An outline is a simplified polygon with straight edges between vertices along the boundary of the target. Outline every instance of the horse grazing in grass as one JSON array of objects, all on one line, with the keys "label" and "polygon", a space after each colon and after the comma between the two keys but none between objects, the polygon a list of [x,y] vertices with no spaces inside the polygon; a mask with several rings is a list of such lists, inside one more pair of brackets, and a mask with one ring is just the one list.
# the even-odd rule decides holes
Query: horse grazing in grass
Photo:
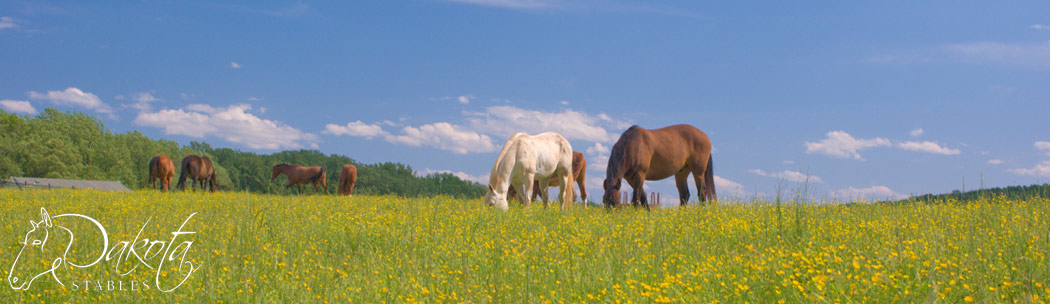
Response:
[{"label": "horse grazing in grass", "polygon": [[349,164],[344,164],[339,174],[338,185],[338,193],[341,195],[352,195],[353,190],[357,179],[357,169],[355,165]]},{"label": "horse grazing in grass", "polygon": [[191,187],[195,190],[199,182],[202,191],[207,183],[211,192],[215,191],[217,186],[217,182],[215,178],[214,166],[209,158],[205,156],[190,155],[183,158],[181,167],[182,171],[181,170],[178,186],[180,190],[184,190],[187,174],[191,181]]},{"label": "horse grazing in grass", "polygon": [[610,207],[620,204],[620,194],[621,182],[624,178],[633,189],[632,204],[636,206],[640,203],[649,208],[643,186],[644,180],[661,180],[674,175],[682,207],[687,204],[689,196],[687,177],[691,172],[699,193],[698,197],[701,202],[716,199],[713,170],[712,145],[707,135],[691,125],[680,124],[652,130],[645,129],[635,125],[626,130],[612,148],[607,168],[607,175],[603,183],[605,192],[603,198],[603,203]]},{"label": "horse grazing in grass", "polygon": [[[585,189],[585,175],[587,164],[585,157],[582,152],[573,151],[572,161],[573,177],[580,190],[581,201],[585,203],[588,195]],[[533,187],[533,193],[531,197],[531,200],[535,201],[540,191],[545,191],[549,189],[539,187],[539,182],[535,180]],[[508,187],[508,193],[507,198],[509,199],[517,196],[517,193],[513,187]],[[560,184],[559,179],[551,179],[549,185],[550,186],[559,186]],[[576,199],[574,195],[573,202]]]},{"label": "horse grazing in grass", "polygon": [[[539,189],[546,189],[550,184],[551,179],[559,179],[559,199],[562,203],[563,208],[569,207],[574,198],[572,184],[572,148],[569,142],[558,133],[548,132],[533,136],[521,133],[513,134],[504,145],[490,173],[490,179],[484,201],[489,205],[494,205],[504,210],[508,210],[507,195],[507,190],[510,186],[515,188],[521,201],[527,206],[531,203],[530,197],[534,186],[534,181],[538,181]],[[549,205],[547,191],[540,191],[545,206]]]},{"label": "horse grazing in grass", "polygon": [[174,167],[170,158],[165,155],[157,155],[151,159],[148,166],[149,170],[149,174],[148,183],[152,184],[152,188],[157,188],[157,180],[160,180],[161,184],[161,191],[169,191],[174,174]]},{"label": "horse grazing in grass", "polygon": [[289,182],[285,188],[289,188],[294,185],[296,186],[300,195],[302,191],[301,188],[302,184],[312,183],[315,191],[318,191],[318,184],[321,184],[327,192],[326,173],[324,168],[319,166],[313,166],[307,167],[294,164],[279,164],[273,166],[271,181],[275,181],[280,174],[284,174],[289,178]]}]

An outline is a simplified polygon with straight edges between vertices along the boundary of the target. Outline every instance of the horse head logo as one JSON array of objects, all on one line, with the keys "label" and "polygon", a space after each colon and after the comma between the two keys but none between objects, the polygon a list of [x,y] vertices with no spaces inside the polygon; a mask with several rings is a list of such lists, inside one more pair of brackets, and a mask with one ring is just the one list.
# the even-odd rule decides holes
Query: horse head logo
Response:
[{"label": "horse head logo", "polygon": [[63,227],[57,227],[53,225],[51,217],[45,209],[41,207],[41,219],[36,222],[30,220],[30,229],[25,235],[22,241],[22,248],[14,260],[7,278],[11,287],[16,290],[27,290],[35,280],[45,275],[50,274],[61,284],[54,272],[63,264],[63,258],[60,251],[55,249],[64,249],[57,246],[66,245],[67,250],[69,244],[61,244],[53,237],[57,235],[59,229],[68,230]]}]

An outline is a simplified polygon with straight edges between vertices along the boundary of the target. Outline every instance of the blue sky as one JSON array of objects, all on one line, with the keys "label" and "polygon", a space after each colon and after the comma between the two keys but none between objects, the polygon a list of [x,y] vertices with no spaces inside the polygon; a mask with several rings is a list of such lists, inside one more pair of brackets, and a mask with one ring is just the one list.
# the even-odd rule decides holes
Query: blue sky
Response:
[{"label": "blue sky", "polygon": [[[302,147],[346,155],[363,162],[403,161],[422,173],[448,170],[473,179],[485,179],[502,143],[512,132],[558,131],[589,158],[588,183],[591,195],[598,198],[609,147],[631,123],[651,128],[686,122],[706,131],[712,140],[720,197],[775,193],[778,179],[793,184],[809,176],[810,192],[817,196],[883,198],[957,189],[976,187],[982,175],[986,186],[1029,184],[1050,179],[1050,20],[1047,2],[908,2],[702,3],[695,1],[416,0],[333,3],[265,1],[248,4],[169,1],[103,3],[3,1],[0,11],[0,108],[30,115],[48,107],[95,114],[116,133],[137,129],[148,136],[265,153]],[[647,184],[667,197],[676,197],[672,179]]]}]

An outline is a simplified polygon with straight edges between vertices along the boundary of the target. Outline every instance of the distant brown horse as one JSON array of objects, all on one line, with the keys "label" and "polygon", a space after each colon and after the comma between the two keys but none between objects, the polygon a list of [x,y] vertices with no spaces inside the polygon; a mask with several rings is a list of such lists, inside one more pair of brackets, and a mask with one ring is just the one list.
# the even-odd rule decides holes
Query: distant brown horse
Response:
[{"label": "distant brown horse", "polygon": [[637,206],[640,201],[648,210],[648,204],[643,187],[644,180],[661,180],[674,175],[682,206],[686,205],[689,197],[687,181],[688,175],[692,173],[699,193],[698,197],[701,202],[716,199],[713,170],[712,145],[707,135],[691,125],[680,124],[652,130],[648,130],[635,125],[626,130],[612,148],[607,168],[607,176],[603,183],[605,191],[602,202],[609,206],[619,205],[621,182],[624,178],[633,189],[632,204]]},{"label": "distant brown horse", "polygon": [[209,158],[205,156],[190,155],[183,158],[181,167],[181,171],[178,186],[180,190],[184,190],[187,174],[191,181],[191,187],[195,190],[199,182],[202,191],[207,183],[211,192],[216,190],[217,184],[215,177],[213,164]]},{"label": "distant brown horse", "polygon": [[294,164],[279,164],[273,166],[271,181],[275,181],[278,176],[283,173],[289,178],[289,182],[286,186],[287,189],[296,184],[299,195],[302,192],[301,187],[302,184],[311,183],[313,184],[315,191],[319,191],[318,186],[319,183],[324,187],[327,193],[326,173],[324,168],[319,166],[313,166],[307,167]]},{"label": "distant brown horse", "polygon": [[157,180],[160,180],[161,184],[161,191],[169,191],[174,174],[174,167],[170,158],[165,155],[157,155],[151,159],[148,166],[149,170],[149,176],[148,183],[152,183],[152,188],[157,188]]},{"label": "distant brown horse", "polygon": [[341,195],[352,195],[353,190],[357,179],[357,169],[355,165],[349,164],[344,164],[339,174],[338,185],[338,193]]},{"label": "distant brown horse", "polygon": [[[582,152],[572,151],[572,160],[573,178],[580,189],[581,199],[585,204],[588,195],[585,189],[585,175],[587,164],[585,157]],[[508,194],[508,200],[517,196],[517,192],[511,187],[509,187]],[[556,179],[552,179],[548,182],[550,187],[556,187],[560,185],[560,182]],[[532,200],[536,200],[539,195],[539,191],[533,190]],[[534,185],[533,189],[540,189],[538,181],[534,181]],[[573,199],[575,202],[575,197]]]}]

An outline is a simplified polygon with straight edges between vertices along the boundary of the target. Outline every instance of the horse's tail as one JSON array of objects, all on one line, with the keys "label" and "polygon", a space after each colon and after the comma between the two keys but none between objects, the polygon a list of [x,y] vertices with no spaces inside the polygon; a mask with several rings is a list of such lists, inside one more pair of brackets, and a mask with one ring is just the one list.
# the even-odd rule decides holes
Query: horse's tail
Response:
[{"label": "horse's tail", "polygon": [[154,180],[154,177],[156,172],[159,168],[158,164],[159,158],[160,157],[153,157],[150,161],[148,167],[149,172],[149,176],[147,182],[148,183]]},{"label": "horse's tail", "polygon": [[704,195],[709,199],[713,201],[717,199],[716,195],[715,184],[715,180],[713,172],[713,156],[709,155],[709,160],[705,172],[704,176],[705,184]]},{"label": "horse's tail", "polygon": [[322,178],[325,174],[325,168],[323,167],[321,167],[319,171],[319,172],[312,176],[307,179],[306,182],[313,182],[320,178]]}]

